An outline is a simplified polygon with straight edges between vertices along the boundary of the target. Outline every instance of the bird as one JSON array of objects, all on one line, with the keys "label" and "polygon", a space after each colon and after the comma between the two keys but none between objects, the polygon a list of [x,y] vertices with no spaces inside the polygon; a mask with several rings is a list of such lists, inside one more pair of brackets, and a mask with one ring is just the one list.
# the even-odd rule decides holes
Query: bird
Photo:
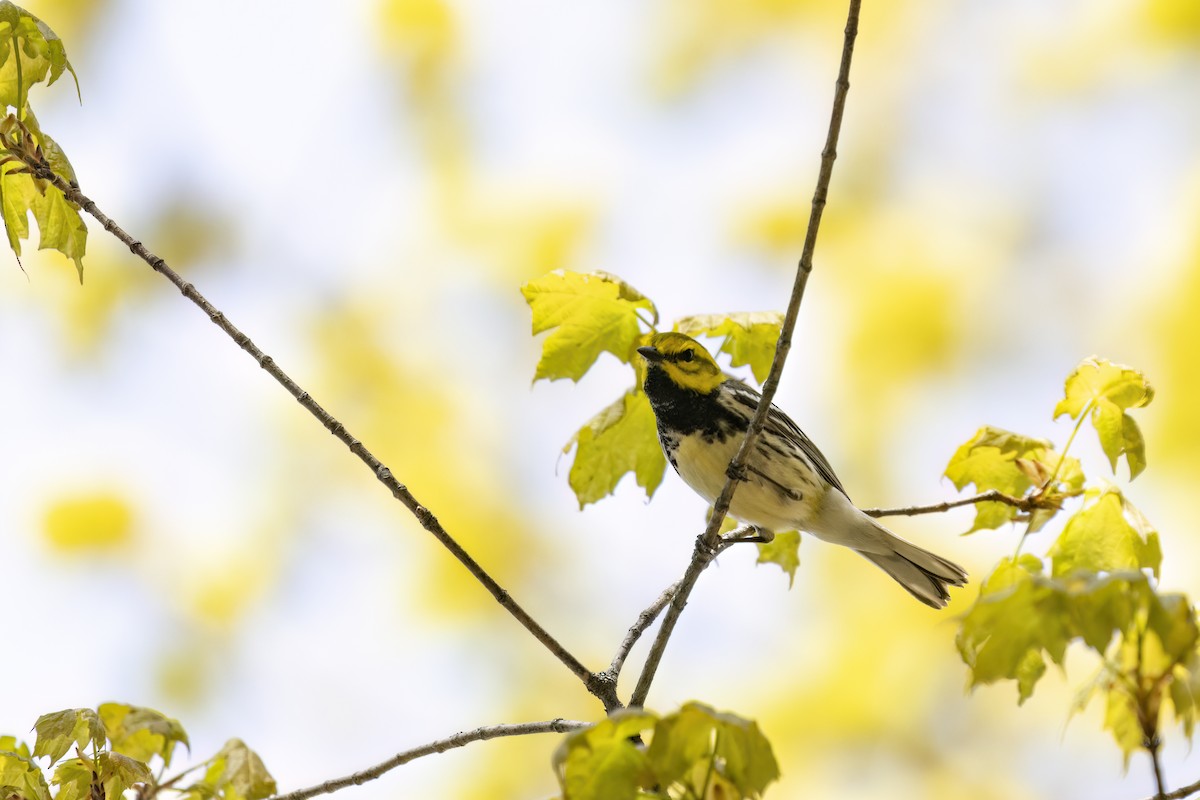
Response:
[{"label": "bird", "polygon": [[[938,610],[949,604],[948,586],[963,586],[969,577],[963,568],[896,535],[855,506],[824,455],[783,411],[771,404],[761,435],[757,438],[729,508],[729,516],[770,534],[797,529],[824,541],[853,549],[887,573],[916,599]],[[655,416],[659,441],[668,461],[686,484],[712,505],[725,485],[729,466],[742,441],[762,397],[758,391],[723,372],[709,352],[691,337],[679,332],[652,333],[647,344],[636,349],[646,363],[642,387]]]}]

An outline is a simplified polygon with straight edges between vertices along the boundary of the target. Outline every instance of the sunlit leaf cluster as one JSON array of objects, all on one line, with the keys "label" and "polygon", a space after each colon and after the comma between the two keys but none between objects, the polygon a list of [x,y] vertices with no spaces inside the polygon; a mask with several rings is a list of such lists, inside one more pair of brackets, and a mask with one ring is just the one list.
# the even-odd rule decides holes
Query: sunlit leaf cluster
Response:
[{"label": "sunlit leaf cluster", "polygon": [[[667,465],[657,438],[655,417],[641,388],[642,362],[635,352],[658,330],[658,310],[651,300],[617,276],[603,272],[581,273],[557,270],[524,285],[521,290],[531,309],[534,335],[547,332],[533,380],[568,378],[577,382],[605,352],[632,368],[632,382],[621,397],[589,419],[564,446],[563,453],[575,452],[568,479],[581,508],[612,494],[623,477],[632,472],[649,499],[661,482]],[[729,355],[732,367],[749,367],[756,380],[763,381],[769,372],[784,317],[779,312],[744,312],[687,316],[676,320],[671,329],[696,337],[718,339],[717,353]],[[759,563],[775,563],[793,580],[798,563],[799,533],[787,532],[771,543],[760,545]]]},{"label": "sunlit leaf cluster", "polygon": [[35,741],[32,750],[14,736],[0,736],[0,795],[12,800],[119,800],[127,789],[136,789],[139,798],[151,798],[164,791],[193,800],[260,800],[276,793],[276,784],[257,755],[238,739],[231,739],[216,755],[201,764],[206,768],[200,779],[182,780],[193,771],[187,769],[169,777],[163,775],[171,765],[176,745],[189,746],[187,734],[179,722],[151,709],[116,703],[104,703],[96,709],[69,709],[43,715],[34,725]]},{"label": "sunlit leaf cluster", "polygon": [[[1127,757],[1138,747],[1156,748],[1164,713],[1168,708],[1190,738],[1195,724],[1195,689],[1200,681],[1197,620],[1194,607],[1184,595],[1162,591],[1157,584],[1163,555],[1158,532],[1118,487],[1106,484],[1087,487],[1080,461],[1065,455],[1084,421],[1089,419],[1114,472],[1118,458],[1125,456],[1133,479],[1145,468],[1145,446],[1137,424],[1126,411],[1149,404],[1154,393],[1141,372],[1097,358],[1088,358],[1070,375],[1053,416],[1067,415],[1077,423],[1060,455],[1049,442],[985,426],[954,454],[945,472],[960,490],[972,484],[980,491],[993,490],[1030,504],[1031,512],[1003,503],[980,503],[972,531],[1015,520],[1026,527],[1016,554],[1002,560],[982,584],[978,599],[961,620],[956,644],[970,671],[970,686],[1015,680],[1020,704],[1029,698],[1051,662],[1062,667],[1068,647],[1078,641],[1100,658],[1100,672],[1081,695],[1081,707],[1096,693],[1104,694],[1106,725]],[[1042,557],[1019,551],[1029,535],[1045,527],[1071,498],[1080,498]]]},{"label": "sunlit leaf cluster", "polygon": [[38,83],[53,84],[67,70],[75,77],[61,40],[45,23],[7,0],[0,0],[0,100],[8,114],[0,123],[0,208],[10,246],[19,258],[21,240],[30,238],[29,215],[33,215],[40,233],[40,248],[57,250],[74,261],[81,279],[87,232],[77,206],[66,198],[58,189],[32,174],[26,162],[45,163],[66,180],[75,181],[74,171],[61,147],[41,129],[29,103],[29,90]]},{"label": "sunlit leaf cluster", "polygon": [[[604,272],[581,273],[558,270],[525,284],[521,291],[531,309],[534,335],[547,332],[533,380],[568,378],[577,382],[605,352],[631,367],[632,383],[622,396],[587,422],[566,445],[564,453],[576,448],[569,481],[582,507],[612,493],[624,475],[633,472],[649,498],[660,484],[666,463],[658,443],[653,413],[641,389],[641,360],[635,352],[658,329],[658,308],[646,296],[616,276]],[[694,315],[677,320],[670,330],[719,339],[718,352],[730,355],[732,367],[749,366],[756,379],[763,380],[769,370],[782,323],[782,315],[775,312]]]},{"label": "sunlit leaf cluster", "polygon": [[779,768],[770,745],[754,722],[692,702],[664,717],[638,708],[619,711],[597,724],[568,736],[555,754],[554,764],[562,790],[562,800],[613,800],[617,798],[662,798],[749,800],[761,797],[767,787],[779,777]]}]

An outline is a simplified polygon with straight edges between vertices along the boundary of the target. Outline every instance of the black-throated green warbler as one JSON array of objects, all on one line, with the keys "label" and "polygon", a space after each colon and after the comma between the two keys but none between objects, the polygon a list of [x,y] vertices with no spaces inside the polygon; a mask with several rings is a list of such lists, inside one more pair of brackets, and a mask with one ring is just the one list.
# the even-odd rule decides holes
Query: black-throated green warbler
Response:
[{"label": "black-throated green warbler", "polygon": [[[885,571],[921,602],[940,609],[948,603],[947,585],[962,586],[968,574],[957,565],[894,535],[853,505],[825,457],[792,420],[773,405],[744,470],[745,479],[736,490],[728,513],[734,518],[767,531],[801,530],[825,541],[852,548]],[[725,375],[709,353],[689,336],[674,332],[656,334],[638,351],[648,363],[643,387],[655,414],[660,442],[670,463],[688,485],[712,504],[725,485],[729,464],[740,445],[762,395],[747,385]]]}]

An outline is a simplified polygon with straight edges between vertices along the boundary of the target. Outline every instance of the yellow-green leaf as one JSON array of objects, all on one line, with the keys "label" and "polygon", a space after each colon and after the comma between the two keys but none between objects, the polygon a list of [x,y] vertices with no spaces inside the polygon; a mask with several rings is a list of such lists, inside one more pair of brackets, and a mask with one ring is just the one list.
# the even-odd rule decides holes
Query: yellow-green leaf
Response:
[{"label": "yellow-green leaf", "polygon": [[[1018,498],[1039,487],[1057,471],[1053,486],[1047,487],[1047,497],[1057,500],[1080,494],[1085,479],[1078,460],[1069,457],[1062,460],[1047,440],[1026,436],[990,426],[984,426],[969,440],[959,447],[948,463],[945,474],[960,491],[973,483],[978,493],[993,490]],[[978,530],[995,528],[1016,518],[1020,512],[1015,507],[997,502],[976,503],[976,517],[969,533]],[[1036,511],[1031,521],[1031,528],[1036,531],[1052,518],[1054,510]]]},{"label": "yellow-green leaf", "polygon": [[1018,680],[1020,703],[1028,698],[1044,670],[1043,651],[1056,663],[1061,663],[1072,633],[1067,624],[1063,599],[1052,588],[1036,578],[1041,577],[1042,563],[1036,557],[1025,555],[1016,560],[1004,559],[982,586],[977,601],[962,619],[956,642],[961,656],[971,670],[971,686],[992,683],[1002,679]]},{"label": "yellow-green leaf", "polygon": [[1090,357],[1082,362],[1066,379],[1063,398],[1055,407],[1054,418],[1064,415],[1076,420],[1090,410],[1090,419],[1113,471],[1120,456],[1126,455],[1131,480],[1143,471],[1146,465],[1144,438],[1136,422],[1126,413],[1129,409],[1147,406],[1153,399],[1155,391],[1140,371],[1096,357]]},{"label": "yellow-green leaf", "polygon": [[[234,738],[227,741],[211,762],[203,783],[227,800],[259,800],[274,795],[277,790],[276,782],[266,768],[259,755],[239,739]],[[197,791],[195,786],[188,791]]]},{"label": "yellow-green leaf", "polygon": [[741,313],[696,315],[677,320],[675,329],[690,336],[724,337],[718,351],[731,355],[731,365],[735,367],[749,365],[757,381],[761,383],[767,378],[775,353],[776,346],[783,322],[783,315],[777,312],[739,312]]},{"label": "yellow-green leaf", "polygon": [[137,784],[148,784],[153,782],[153,776],[147,764],[140,760],[117,752],[106,751],[99,754],[97,760],[99,768],[99,781],[104,786],[106,798],[121,798],[126,790]]},{"label": "yellow-green leaf", "polygon": [[90,742],[96,752],[103,748],[106,740],[105,728],[96,712],[90,709],[68,709],[41,716],[35,724],[36,740],[33,753],[34,757],[49,756],[51,766],[64,756],[73,745],[85,749]]},{"label": "yellow-green leaf", "polygon": [[613,492],[621,478],[628,472],[633,472],[637,482],[650,498],[661,482],[667,461],[658,442],[655,417],[646,396],[637,389],[631,389],[621,398],[603,410],[582,427],[564,448],[564,453],[575,447],[575,455],[569,475],[569,483],[575,493],[581,508]]},{"label": "yellow-green leaf", "polygon": [[719,713],[700,703],[690,702],[674,713],[661,718],[656,725],[648,754],[655,774],[662,786],[678,785],[685,788],[685,796],[696,796],[705,783],[710,769],[732,784],[743,798],[758,798],[769,784],[779,778],[779,769],[770,744],[754,722],[729,713]]},{"label": "yellow-green leaf", "polygon": [[800,563],[798,551],[800,543],[800,534],[796,531],[788,531],[775,534],[773,541],[758,544],[758,555],[757,564],[774,563],[789,576],[789,589],[793,586],[795,573]]},{"label": "yellow-green leaf", "polygon": [[646,751],[629,740],[655,726],[656,716],[641,710],[624,709],[591,727],[569,734],[556,751],[553,764],[566,800],[618,800],[636,797],[639,790],[653,787],[656,783]]},{"label": "yellow-green leaf", "polygon": [[552,331],[543,342],[543,350],[535,372],[535,380],[569,378],[576,381],[585,374],[602,352],[610,352],[623,362],[629,363],[637,338],[641,336],[639,310],[647,311],[656,319],[657,313],[652,303],[638,291],[622,281],[605,273],[585,274],[558,270],[523,285],[521,291],[532,311],[533,334]]},{"label": "yellow-green leaf", "polygon": [[14,794],[25,800],[51,800],[49,788],[41,768],[27,756],[14,752],[0,752],[0,797],[6,797],[10,794]]},{"label": "yellow-green leaf", "polygon": [[180,723],[155,710],[118,703],[104,703],[97,710],[105,726],[113,751],[142,762],[148,761],[155,754],[162,758],[164,765],[169,765],[176,742],[189,747],[188,737]]},{"label": "yellow-green leaf", "polygon": [[77,208],[56,187],[36,181],[32,175],[14,173],[20,167],[13,162],[0,166],[0,213],[3,217],[10,246],[19,257],[21,250],[20,240],[30,238],[28,216],[31,211],[39,229],[39,249],[54,249],[75,262],[77,271],[82,281],[82,259],[86,252],[87,229]]},{"label": "yellow-green leaf", "polygon": [[1162,553],[1157,532],[1152,529],[1139,530],[1126,519],[1125,512],[1126,504],[1121,493],[1113,488],[1094,496],[1095,500],[1071,516],[1060,535],[1048,553],[1053,563],[1052,574],[1056,577],[1065,576],[1079,570],[1095,573],[1116,571],[1149,569],[1157,576],[1162,558]]},{"label": "yellow-green leaf", "polygon": [[55,800],[92,800],[92,785],[98,776],[93,772],[94,762],[90,757],[85,759],[76,757],[62,761],[55,770],[51,783],[57,786],[58,790],[55,795]]},{"label": "yellow-green leaf", "polygon": [[0,103],[21,112],[25,108],[30,86],[48,79],[47,85],[53,84],[66,70],[75,78],[78,93],[78,80],[66,56],[62,41],[44,22],[13,3],[3,0],[0,4]]},{"label": "yellow-green leaf", "polygon": [[1123,753],[1125,766],[1127,768],[1132,753],[1142,746],[1145,737],[1138,719],[1138,711],[1136,703],[1129,693],[1118,685],[1114,685],[1107,693],[1104,723],[1104,728],[1110,731]]}]

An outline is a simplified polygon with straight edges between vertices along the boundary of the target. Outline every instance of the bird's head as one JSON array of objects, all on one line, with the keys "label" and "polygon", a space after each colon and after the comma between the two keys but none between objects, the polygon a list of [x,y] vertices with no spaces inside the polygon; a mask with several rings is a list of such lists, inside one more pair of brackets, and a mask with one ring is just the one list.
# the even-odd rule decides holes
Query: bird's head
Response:
[{"label": "bird's head", "polygon": [[711,393],[725,381],[726,377],[716,362],[704,347],[685,334],[674,332],[654,334],[650,339],[650,344],[639,348],[638,351],[647,362],[647,380],[658,370],[678,387],[703,394]]}]

